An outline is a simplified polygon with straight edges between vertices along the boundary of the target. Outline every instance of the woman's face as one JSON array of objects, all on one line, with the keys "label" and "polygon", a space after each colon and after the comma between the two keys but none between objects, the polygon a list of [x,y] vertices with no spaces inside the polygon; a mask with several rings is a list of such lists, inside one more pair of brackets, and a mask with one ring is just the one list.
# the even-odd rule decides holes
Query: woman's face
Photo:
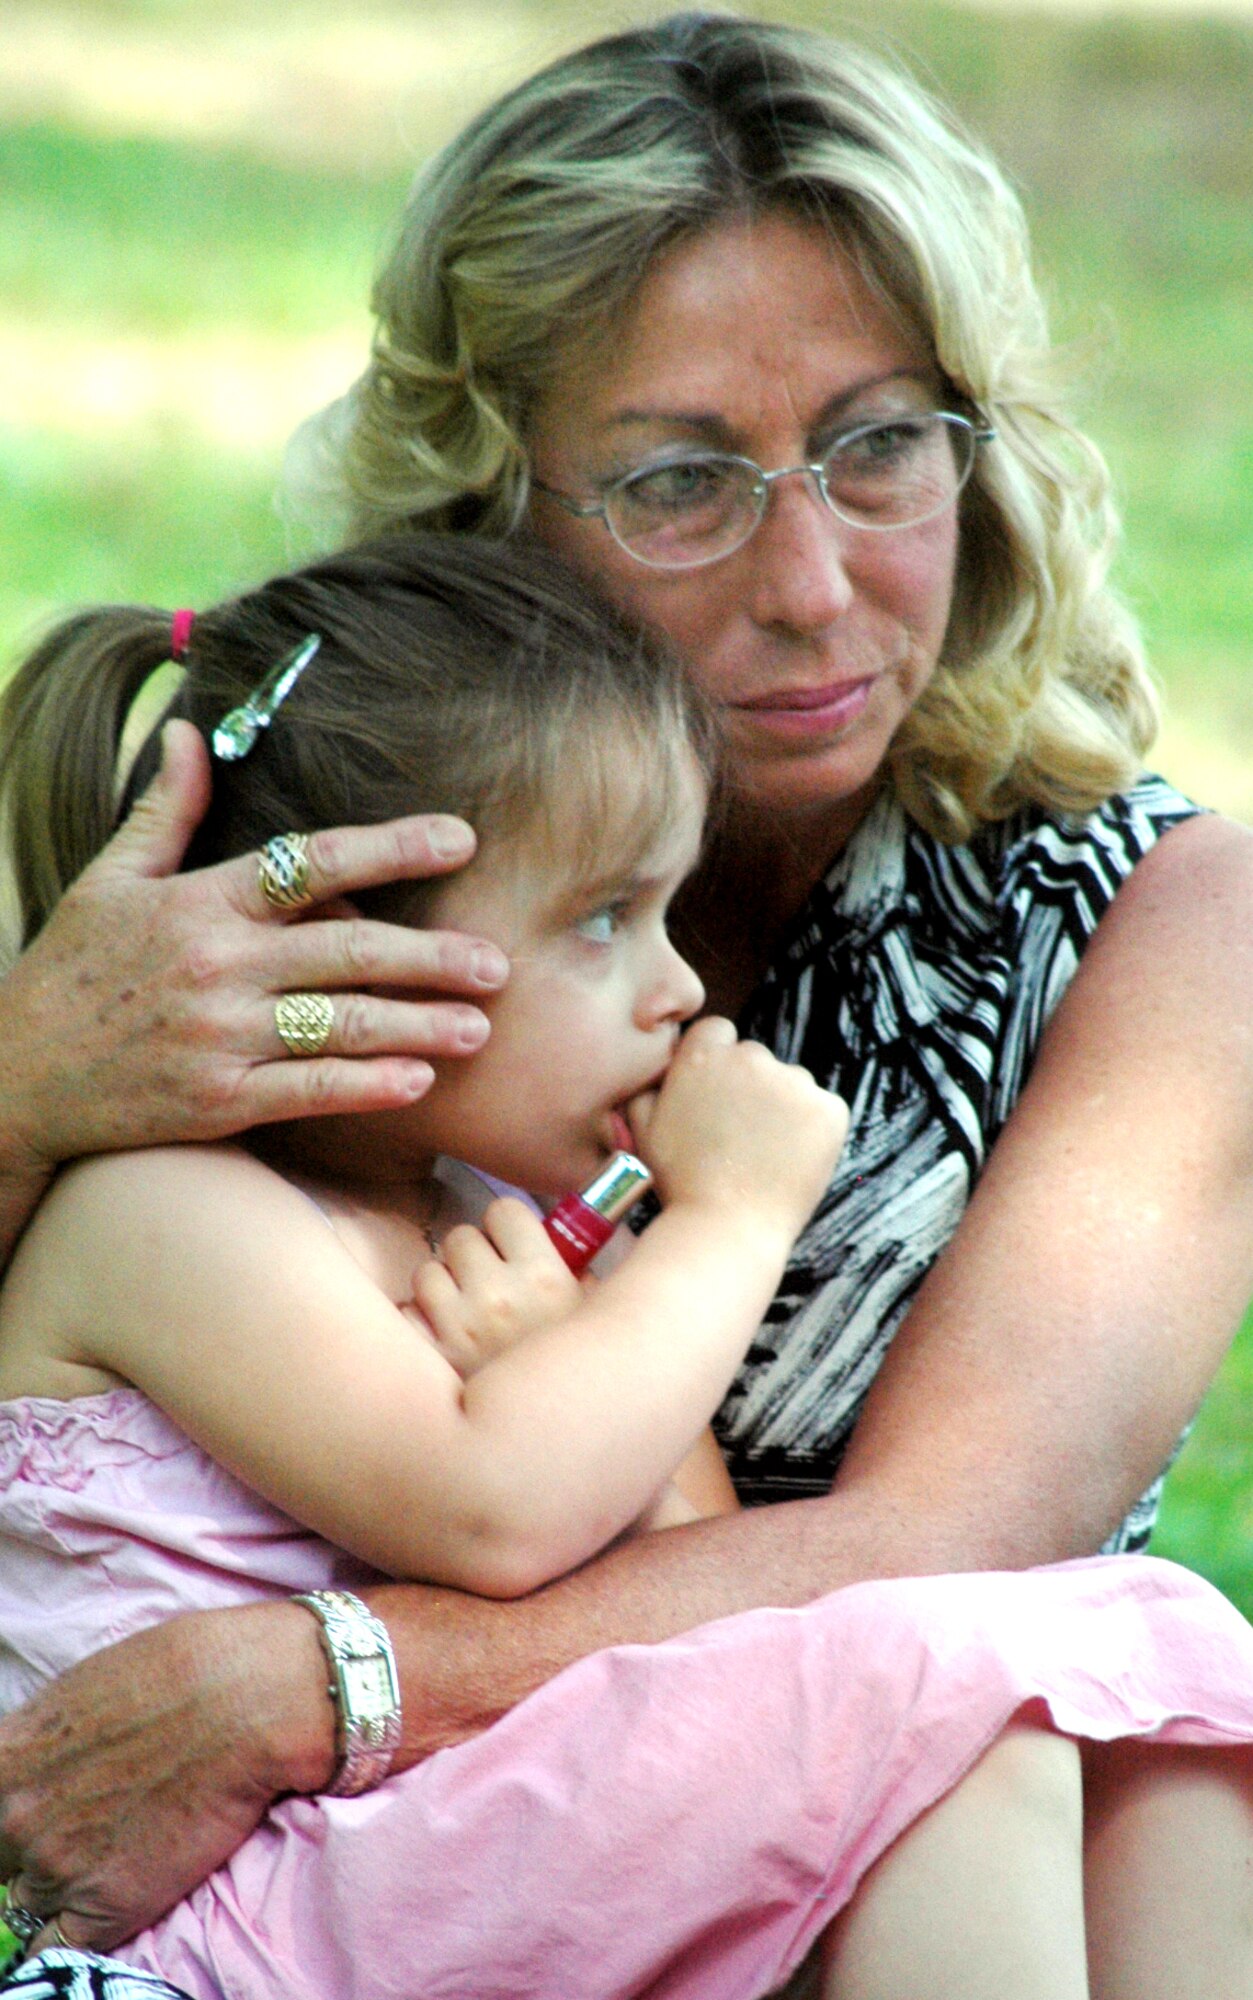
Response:
[{"label": "woman's face", "polygon": [[[602,519],[576,519],[552,497],[535,495],[534,526],[548,544],[677,645],[723,716],[737,788],[778,826],[818,822],[829,839],[845,838],[867,807],[889,742],[933,672],[948,621],[957,554],[955,509],[915,527],[876,532],[845,525],[825,507],[811,480],[800,476],[774,485],[764,520],[744,547],[709,567],[683,572],[650,570],[617,546]],[[778,214],[751,221],[728,221],[662,255],[645,278],[623,323],[566,367],[536,411],[529,439],[536,478],[579,501],[596,501],[612,479],[688,448],[745,455],[767,470],[811,462],[837,432],[861,421],[940,406],[941,386],[934,359],[918,346],[819,227]]]}]

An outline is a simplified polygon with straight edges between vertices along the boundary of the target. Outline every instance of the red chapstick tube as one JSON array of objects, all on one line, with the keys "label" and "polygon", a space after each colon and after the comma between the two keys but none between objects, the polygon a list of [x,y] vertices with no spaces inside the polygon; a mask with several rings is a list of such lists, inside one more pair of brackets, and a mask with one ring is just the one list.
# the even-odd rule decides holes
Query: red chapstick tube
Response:
[{"label": "red chapstick tube", "polygon": [[544,1226],[563,1260],[576,1275],[581,1275],[590,1261],[610,1238],[618,1222],[652,1185],[652,1176],[640,1160],[629,1152],[619,1151],[582,1191],[566,1194],[545,1219]]}]

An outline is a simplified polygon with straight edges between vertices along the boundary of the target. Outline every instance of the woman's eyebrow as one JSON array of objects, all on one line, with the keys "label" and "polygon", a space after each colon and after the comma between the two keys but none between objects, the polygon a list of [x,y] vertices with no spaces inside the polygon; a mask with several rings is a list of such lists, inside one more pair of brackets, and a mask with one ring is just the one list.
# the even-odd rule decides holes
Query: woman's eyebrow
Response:
[{"label": "woman's eyebrow", "polygon": [[655,409],[627,409],[606,420],[605,430],[666,425],[694,432],[719,443],[725,442],[731,435],[731,428],[722,416],[715,412],[692,411],[659,408]]},{"label": "woman's eyebrow", "polygon": [[[605,430],[662,425],[669,425],[696,433],[721,444],[732,438],[734,430],[721,412],[710,410],[690,410],[661,406],[657,407],[628,407],[615,413],[606,420]],[[808,428],[812,432],[822,430],[859,399],[894,382],[911,381],[924,388],[931,384],[933,372],[923,367],[908,365],[864,378],[845,387],[832,396],[815,415]]]},{"label": "woman's eyebrow", "polygon": [[811,435],[824,430],[864,397],[893,384],[905,382],[912,383],[925,390],[933,390],[935,383],[934,371],[912,366],[898,368],[854,386],[832,398],[818,413],[809,428]]}]

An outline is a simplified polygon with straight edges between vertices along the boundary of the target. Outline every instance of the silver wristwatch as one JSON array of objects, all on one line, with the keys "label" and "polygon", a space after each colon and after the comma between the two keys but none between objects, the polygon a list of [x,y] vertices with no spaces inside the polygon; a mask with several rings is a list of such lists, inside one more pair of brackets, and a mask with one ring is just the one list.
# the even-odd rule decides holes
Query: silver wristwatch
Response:
[{"label": "silver wristwatch", "polygon": [[323,1648],[332,1674],[328,1689],[336,1710],[337,1768],[325,1793],[337,1796],[353,1796],[377,1786],[388,1774],[401,1735],[401,1706],[395,1659],[385,1626],[357,1597],[345,1591],[323,1590],[299,1594],[292,1600],[307,1607],[318,1620]]}]

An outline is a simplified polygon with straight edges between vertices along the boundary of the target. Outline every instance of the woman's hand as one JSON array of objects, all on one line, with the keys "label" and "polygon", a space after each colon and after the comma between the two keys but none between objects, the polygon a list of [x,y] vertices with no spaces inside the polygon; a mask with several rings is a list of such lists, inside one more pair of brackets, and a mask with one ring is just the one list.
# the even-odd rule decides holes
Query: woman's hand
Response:
[{"label": "woman's hand", "polygon": [[438,1255],[420,1265],[414,1275],[413,1307],[441,1353],[465,1380],[520,1340],[567,1317],[579,1303],[583,1289],[555,1249],[538,1216],[521,1200],[505,1196],[490,1203],[480,1226],[461,1224],[444,1236]]},{"label": "woman's hand", "polygon": [[[498,989],[508,970],[497,947],[454,934],[427,933],[361,919],[276,912],[261,894],[255,856],[181,876],[175,872],[209,799],[209,765],[204,743],[188,723],[168,724],[162,770],[118,833],[63,898],[44,930],[0,984],[0,1253],[7,1252],[50,1172],[60,1161],[85,1153],[178,1140],[223,1138],[259,1123],[330,1111],[371,1110],[399,1105],[423,1095],[433,1077],[429,1057],[470,1053],[487,1037],[487,1018],[465,999]],[[447,873],[471,858],[474,835],[457,819],[433,817],[315,834],[309,842],[310,884],[319,903],[385,882]],[[293,1061],[274,1028],[274,1002],[284,992],[327,990],[335,1000],[335,1024],[325,1056]],[[378,989],[454,995],[449,999],[382,998]]]},{"label": "woman's hand", "polygon": [[152,1922],[236,1849],[253,1829],[277,1792],[314,1789],[327,1782],[335,1762],[333,1713],[316,1625],[304,1607],[283,1603],[175,1618],[81,1662],[0,1723],[0,1858],[16,1881],[15,1900],[50,1919],[55,1914],[70,1945],[107,1950]]},{"label": "woman's hand", "polygon": [[732,1022],[713,1016],[697,1021],[684,1036],[659,1090],[635,1099],[627,1110],[633,1134],[666,1206],[679,1202],[776,1220],[790,1242],[810,1216],[829,1181],[847,1134],[848,1108],[801,1067],[781,1062],[761,1044],[737,1038]]}]

